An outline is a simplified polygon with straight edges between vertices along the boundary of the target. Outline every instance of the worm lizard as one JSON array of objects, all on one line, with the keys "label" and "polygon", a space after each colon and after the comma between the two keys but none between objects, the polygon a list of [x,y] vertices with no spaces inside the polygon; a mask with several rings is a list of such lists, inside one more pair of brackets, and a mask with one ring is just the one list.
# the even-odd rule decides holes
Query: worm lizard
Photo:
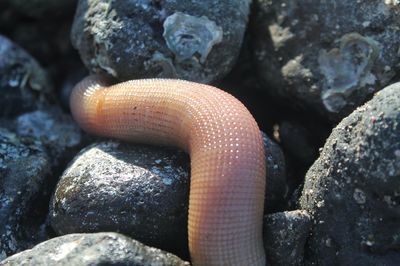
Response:
[{"label": "worm lizard", "polygon": [[191,159],[191,174],[188,223],[189,249],[193,265],[230,265],[265,265],[265,256],[262,237],[262,227],[266,170],[263,141],[258,125],[250,113],[241,102],[226,92],[211,86],[187,81],[171,79],[150,79],[134,80],[112,85],[104,78],[94,75],[86,78],[76,85],[70,97],[70,106],[73,117],[84,130],[97,135],[117,138],[121,140],[178,147],[188,152]]}]

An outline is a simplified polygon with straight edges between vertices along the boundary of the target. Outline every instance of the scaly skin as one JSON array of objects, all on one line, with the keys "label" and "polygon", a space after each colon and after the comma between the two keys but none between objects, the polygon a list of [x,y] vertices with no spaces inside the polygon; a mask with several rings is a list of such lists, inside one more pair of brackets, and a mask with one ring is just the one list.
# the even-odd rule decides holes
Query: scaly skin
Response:
[{"label": "scaly skin", "polygon": [[98,76],[89,76],[74,87],[70,100],[71,111],[75,119],[84,130],[98,135],[117,138],[129,141],[180,147],[188,152],[191,158],[191,174],[188,229],[190,253],[193,265],[230,265],[265,265],[265,257],[262,239],[262,222],[266,171],[263,140],[256,122],[244,105],[228,93],[211,86],[181,80],[165,79],[157,79],[135,80],[109,86],[105,80]]}]

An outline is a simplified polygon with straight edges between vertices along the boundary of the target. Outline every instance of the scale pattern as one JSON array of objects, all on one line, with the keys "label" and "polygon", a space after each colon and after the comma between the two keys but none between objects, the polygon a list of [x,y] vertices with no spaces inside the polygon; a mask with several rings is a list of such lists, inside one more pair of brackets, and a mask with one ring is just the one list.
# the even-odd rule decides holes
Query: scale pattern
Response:
[{"label": "scale pattern", "polygon": [[190,253],[193,265],[265,265],[265,257],[262,239],[262,224],[265,182],[265,167],[264,147],[261,134],[256,122],[242,103],[228,93],[211,86],[181,80],[165,79],[149,79],[129,81],[109,86],[107,81],[98,76],[90,76],[76,85],[71,95],[70,104],[73,117],[84,130],[98,135],[117,138],[129,141],[180,147],[188,152],[191,158],[191,173],[188,228]]}]

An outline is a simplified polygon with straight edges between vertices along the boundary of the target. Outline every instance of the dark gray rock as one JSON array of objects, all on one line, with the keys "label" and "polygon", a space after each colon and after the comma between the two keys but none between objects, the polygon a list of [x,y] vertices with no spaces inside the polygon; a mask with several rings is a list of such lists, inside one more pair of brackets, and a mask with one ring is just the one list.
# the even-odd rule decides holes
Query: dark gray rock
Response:
[{"label": "dark gray rock", "polygon": [[[46,71],[52,82],[55,90],[58,90],[66,76],[72,71],[84,67],[79,57],[78,53],[72,46],[70,39],[70,33],[77,0],[62,0],[58,1],[46,0],[20,1],[22,0],[2,0],[0,4],[0,32],[25,49],[31,56],[35,58]],[[55,97],[51,96],[49,100],[54,101]]]},{"label": "dark gray rock", "polygon": [[[30,19],[23,18],[19,20],[10,27],[4,29],[0,29],[16,43],[20,44],[30,54],[35,58],[46,71],[51,80],[56,93],[60,89],[63,81],[69,73],[78,69],[85,68],[80,59],[78,52],[73,48],[69,37],[74,13],[72,12],[64,18],[60,18],[47,20],[38,20],[34,21]],[[49,100],[52,103],[56,103],[56,99],[52,94]]]},{"label": "dark gray rock", "polygon": [[53,18],[62,16],[68,14],[68,10],[73,9],[76,3],[76,0],[60,0],[56,1],[50,0],[33,0],[29,1],[19,0],[6,0],[5,2],[18,12],[23,14],[29,17],[40,19],[46,19],[49,17]]},{"label": "dark gray rock", "polygon": [[63,114],[61,110],[55,107],[47,110],[40,110],[23,114],[17,118],[17,130],[19,135],[27,137],[27,136],[39,139],[48,144],[57,142],[61,147],[72,147],[78,144],[81,139],[80,129],[79,128],[69,115]]},{"label": "dark gray rock", "polygon": [[29,250],[24,251],[8,258],[0,263],[0,265],[9,266],[18,265],[79,265],[83,266],[106,265],[154,266],[189,266],[190,264],[167,252],[154,248],[143,245],[139,242],[117,233],[95,233],[91,234],[71,234],[51,239],[36,246]]},{"label": "dark gray rock", "polygon": [[291,117],[288,119],[283,119],[279,124],[278,132],[281,145],[287,154],[291,156],[293,160],[295,160],[309,168],[312,163],[316,160],[319,154],[319,150],[323,145],[331,132],[332,127],[319,121],[314,121],[311,119],[307,119],[308,113],[297,117]]},{"label": "dark gray rock", "polygon": [[394,1],[386,1],[376,0],[354,1],[341,0],[337,1],[326,1],[322,3],[318,0],[301,1],[285,0],[281,1],[255,0],[257,14],[253,24],[253,32],[255,39],[254,57],[257,61],[259,75],[269,93],[295,106],[316,110],[324,116],[334,120],[342,118],[368,99],[376,90],[389,84],[399,69],[398,44],[400,40],[399,25],[400,6]]},{"label": "dark gray rock", "polygon": [[21,48],[0,34],[0,91],[1,95],[0,100],[0,117],[10,117],[24,112],[33,110],[41,106],[46,103],[45,96],[50,94],[51,88],[50,82],[46,73],[37,62],[37,61]]},{"label": "dark gray rock", "polygon": [[43,145],[39,141],[28,138],[20,138],[15,134],[0,127],[0,260],[37,242],[38,234],[40,234],[40,227],[43,222],[37,214],[42,208],[40,201],[42,199],[43,187],[50,174],[50,164],[48,156],[44,151]]},{"label": "dark gray rock", "polygon": [[72,119],[71,116],[64,114],[58,107],[48,108],[49,109],[35,111],[21,115],[16,119],[17,131],[20,136],[34,138],[40,140],[46,147],[46,151],[49,155],[54,166],[58,165],[66,159],[70,160],[80,147],[82,143],[82,135],[81,131],[77,125]]},{"label": "dark gray rock", "polygon": [[311,225],[311,219],[307,212],[303,210],[292,211],[275,213],[265,216],[264,221],[264,242],[267,260],[272,265],[303,265],[304,249]]},{"label": "dark gray rock", "polygon": [[326,143],[319,158],[308,171],[302,195],[300,199],[301,208],[307,210],[312,217],[313,223],[312,234],[308,242],[308,263],[316,265],[398,265],[400,260],[400,203],[399,199],[400,191],[400,82],[382,90],[370,101],[355,111],[341,122],[333,131]]},{"label": "dark gray rock", "polygon": [[3,34],[7,35],[5,29],[10,28],[17,23],[18,20],[20,16],[19,16],[14,12],[13,12],[9,6],[8,2],[4,1],[1,1],[0,4],[0,29],[2,33]]},{"label": "dark gray rock", "polygon": [[73,48],[69,38],[73,16],[73,12],[66,18],[58,20],[42,20],[25,22],[25,20],[21,19],[14,25],[10,28],[5,29],[6,33],[12,40],[20,45],[34,57],[46,71],[55,85],[55,89],[59,89],[59,85],[64,77],[73,70],[83,67],[77,51]]},{"label": "dark gray rock", "polygon": [[324,144],[332,129],[331,125],[317,119],[313,119],[313,115],[309,113],[299,113],[287,115],[277,122],[277,126],[274,127],[274,136],[281,146],[284,152],[286,160],[288,194],[286,208],[283,210],[289,210],[298,209],[298,202],[303,186],[305,174],[312,164],[318,158],[319,150]]},{"label": "dark gray rock", "polygon": [[266,152],[267,174],[267,182],[265,196],[265,202],[264,213],[270,213],[275,212],[284,209],[288,190],[286,176],[286,170],[285,159],[282,151],[278,144],[272,141],[266,134],[262,132],[263,136],[264,144]]},{"label": "dark gray rock", "polygon": [[318,148],[312,145],[312,139],[309,131],[302,124],[295,121],[282,121],[279,125],[279,136],[283,146],[289,153],[297,159],[303,162],[308,163],[312,163],[318,153]]},{"label": "dark gray rock", "polygon": [[130,1],[80,0],[78,5],[71,36],[73,44],[79,51],[82,59],[87,67],[93,72],[104,72],[122,80],[147,77],[160,77],[179,78],[206,83],[219,79],[231,69],[239,52],[247,22],[250,0],[188,1],[183,0],[171,1],[138,0]]},{"label": "dark gray rock", "polygon": [[104,142],[92,146],[85,150],[75,159],[62,176],[57,186],[53,200],[51,204],[50,219],[52,226],[59,235],[75,232],[118,231],[126,234],[149,245],[172,251],[186,249],[187,241],[187,208],[189,184],[188,172],[189,160],[185,153],[170,149],[113,142]]}]

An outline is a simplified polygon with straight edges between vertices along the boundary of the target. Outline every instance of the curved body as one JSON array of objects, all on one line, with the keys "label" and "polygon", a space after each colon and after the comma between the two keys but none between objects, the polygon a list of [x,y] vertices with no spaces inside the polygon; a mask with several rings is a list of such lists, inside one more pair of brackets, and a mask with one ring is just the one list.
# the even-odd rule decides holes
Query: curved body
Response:
[{"label": "curved body", "polygon": [[211,86],[186,81],[169,79],[150,79],[129,81],[110,86],[98,76],[91,76],[78,83],[72,93],[70,100],[71,111],[75,119],[84,130],[98,135],[117,138],[129,141],[180,147],[188,152],[191,158],[191,173],[188,228],[190,256],[194,265],[260,265],[265,266],[265,257],[262,239],[262,227],[266,169],[263,140],[258,127],[252,116],[242,103],[228,93]]}]

